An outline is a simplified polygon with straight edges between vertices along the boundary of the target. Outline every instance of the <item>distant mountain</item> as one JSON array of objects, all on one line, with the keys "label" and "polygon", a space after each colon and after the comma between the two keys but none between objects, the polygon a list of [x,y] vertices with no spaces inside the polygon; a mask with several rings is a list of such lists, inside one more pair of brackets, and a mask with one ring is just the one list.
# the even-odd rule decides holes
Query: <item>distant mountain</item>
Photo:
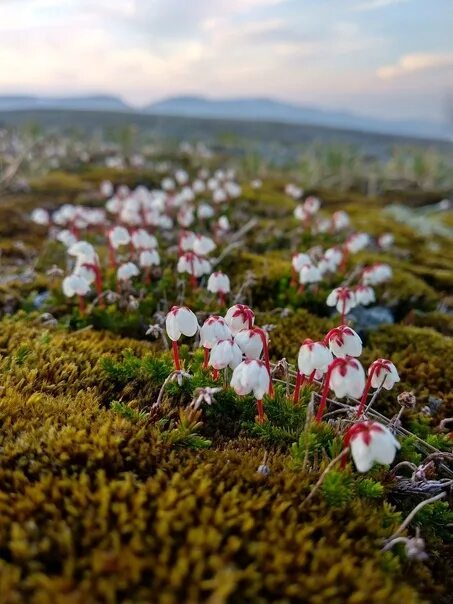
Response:
[{"label": "distant mountain", "polygon": [[250,98],[212,99],[199,96],[181,96],[171,97],[151,104],[139,110],[127,104],[119,96],[101,95],[70,97],[43,97],[27,95],[21,96],[0,96],[0,111],[70,110],[141,113],[163,116],[170,116],[235,120],[260,121],[315,126],[382,134],[439,139],[453,141],[453,129],[446,124],[420,120],[384,120],[345,112],[293,104],[264,97]]},{"label": "distant mountain", "polygon": [[452,131],[446,124],[419,120],[383,120],[350,113],[292,104],[267,98],[210,99],[196,96],[179,96],[170,98],[148,105],[143,111],[159,115],[170,115],[187,117],[227,119],[259,120],[321,126],[334,128],[358,130],[368,132],[447,139],[451,140],[453,135]]},{"label": "distant mountain", "polygon": [[25,95],[23,96],[0,96],[0,111],[48,109],[55,109],[101,111],[132,111],[131,107],[129,106],[118,97],[107,95],[81,96],[75,97],[42,97]]}]

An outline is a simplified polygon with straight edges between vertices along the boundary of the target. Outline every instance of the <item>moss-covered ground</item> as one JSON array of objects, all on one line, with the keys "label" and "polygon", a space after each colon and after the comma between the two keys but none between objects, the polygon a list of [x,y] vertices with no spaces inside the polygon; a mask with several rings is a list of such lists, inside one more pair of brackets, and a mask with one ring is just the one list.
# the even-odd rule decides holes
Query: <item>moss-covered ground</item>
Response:
[{"label": "moss-covered ground", "polygon": [[[181,295],[174,276],[175,254],[161,241],[162,268],[149,285],[135,284],[138,308],[128,309],[112,303],[105,310],[94,307],[84,316],[61,295],[61,278],[47,271],[55,264],[66,269],[62,246],[48,239],[46,230],[29,222],[28,213],[35,207],[57,208],[63,203],[102,204],[94,190],[106,176],[119,184],[156,186],[160,178],[151,171],[109,171],[102,167],[69,172],[55,172],[32,182],[30,192],[4,195],[0,207],[1,280],[0,289],[0,603],[69,604],[153,602],[165,604],[277,603],[350,604],[450,603],[453,586],[450,566],[452,513],[446,499],[424,509],[417,517],[429,557],[425,561],[409,560],[401,545],[384,554],[381,546],[420,499],[394,496],[389,470],[380,466],[363,477],[349,463],[344,471],[333,470],[308,505],[302,503],[329,459],[338,453],[339,441],[327,425],[304,431],[310,391],[305,389],[298,407],[286,400],[284,383],[278,386],[275,398],[264,400],[268,421],[262,426],[256,424],[253,398],[238,399],[229,389],[215,395],[214,403],[195,412],[189,405],[197,388],[217,385],[201,367],[202,355],[186,343],[180,353],[193,378],[168,384],[159,407],[154,406],[163,383],[172,370],[171,358],[160,338],[145,335],[147,326]],[[451,451],[448,437],[436,428],[442,419],[453,416],[452,320],[453,250],[449,237],[431,237],[397,221],[383,210],[390,200],[322,190],[323,212],[347,209],[356,228],[377,236],[387,231],[395,236],[394,252],[365,251],[354,259],[362,263],[387,261],[395,271],[392,281],[378,288],[378,302],[393,312],[395,324],[362,330],[365,366],[378,357],[391,358],[401,375],[398,391],[414,391],[417,407],[403,416],[403,426],[437,449]],[[290,250],[335,244],[335,237],[302,233],[292,215],[295,203],[282,193],[284,180],[270,177],[258,192],[244,185],[242,197],[227,210],[236,231],[253,216],[258,222],[221,264],[237,292],[250,270],[254,276],[243,289],[243,301],[255,308],[258,325],[272,324],[270,352],[275,362],[284,357],[293,365],[303,338],[319,339],[337,323],[324,301],[337,279],[321,284],[317,292],[297,293],[290,285]],[[185,303],[203,317],[221,310],[213,297],[202,288],[186,292]],[[399,411],[395,391],[379,398],[376,408],[389,418]],[[421,461],[421,454],[411,437],[405,438],[398,460]],[[431,218],[451,225],[451,212]],[[398,202],[411,203],[410,194]],[[264,464],[271,472],[257,471]],[[404,534],[414,534],[414,524]]]}]

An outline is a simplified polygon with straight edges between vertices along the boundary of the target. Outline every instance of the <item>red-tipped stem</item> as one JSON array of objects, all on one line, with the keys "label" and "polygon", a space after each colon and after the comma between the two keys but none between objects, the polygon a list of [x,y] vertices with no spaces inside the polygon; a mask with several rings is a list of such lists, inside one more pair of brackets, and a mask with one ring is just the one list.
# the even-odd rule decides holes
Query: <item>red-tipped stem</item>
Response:
[{"label": "red-tipped stem", "polygon": [[313,370],[309,377],[308,382],[308,384],[312,384],[314,380],[316,372],[316,370]]},{"label": "red-tipped stem", "polygon": [[369,373],[365,386],[360,402],[357,412],[357,416],[359,419],[362,415],[366,404],[368,394],[370,389],[373,376],[377,369],[377,365],[373,365]]},{"label": "red-tipped stem", "polygon": [[222,307],[225,306],[225,292],[223,291],[219,291],[218,296],[219,305]]},{"label": "red-tipped stem", "polygon": [[304,375],[298,371],[297,374],[296,379],[296,383],[294,392],[293,397],[293,403],[296,404],[299,402],[300,392],[302,386],[305,379]]},{"label": "red-tipped stem", "polygon": [[315,418],[316,422],[320,422],[322,419],[326,404],[327,398],[329,392],[330,380],[333,369],[340,363],[338,362],[343,362],[343,359],[339,358],[333,361],[328,368],[325,378],[324,386],[323,387],[321,400],[318,409],[317,413]]},{"label": "red-tipped stem", "polygon": [[179,349],[178,344],[176,341],[172,341],[172,346],[173,358],[176,372],[181,370],[181,368],[179,353]]},{"label": "red-tipped stem", "polygon": [[208,348],[204,347],[204,352],[203,369],[207,369],[208,368],[209,356],[210,352]]},{"label": "red-tipped stem", "polygon": [[300,284],[299,288],[298,289],[298,293],[300,294],[304,293],[305,288],[305,284]]},{"label": "red-tipped stem", "polygon": [[83,296],[81,295],[78,296],[79,307],[79,311],[81,315],[84,315],[85,313],[85,301]]},{"label": "red-tipped stem", "polygon": [[213,380],[217,381],[219,378],[219,370],[214,368],[213,371],[213,375],[212,373]]},{"label": "red-tipped stem", "polygon": [[264,357],[264,361],[269,377],[269,387],[268,392],[269,396],[274,396],[274,390],[272,381],[272,377],[270,365],[268,346],[267,340],[265,332],[261,328],[257,328],[257,331],[262,341]]},{"label": "red-tipped stem", "polygon": [[261,400],[257,400],[256,402],[257,406],[258,418],[258,423],[263,424],[264,422],[264,410],[263,401]]}]

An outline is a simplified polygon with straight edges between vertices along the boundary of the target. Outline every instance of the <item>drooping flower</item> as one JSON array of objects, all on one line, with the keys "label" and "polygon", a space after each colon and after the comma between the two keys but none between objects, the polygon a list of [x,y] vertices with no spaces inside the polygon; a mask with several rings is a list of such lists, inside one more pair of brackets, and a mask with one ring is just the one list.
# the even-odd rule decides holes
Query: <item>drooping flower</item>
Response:
[{"label": "drooping flower", "polygon": [[341,358],[347,356],[359,357],[362,353],[362,342],[360,336],[351,328],[345,325],[341,325],[336,328],[330,330],[324,339],[324,343],[328,344],[331,351],[335,356]]},{"label": "drooping flower", "polygon": [[397,370],[394,364],[390,360],[384,359],[376,359],[370,366],[368,370],[368,376],[366,384],[357,413],[360,418],[365,408],[368,393],[371,388],[378,389],[383,388],[387,390],[391,390],[395,384],[400,381],[400,378]]},{"label": "drooping flower", "polygon": [[350,310],[356,306],[356,300],[355,295],[353,290],[348,287],[336,287],[328,296],[326,302],[327,305],[332,307],[335,306],[337,310],[341,315],[341,321],[343,325],[345,321],[345,315],[349,313]]},{"label": "drooping flower", "polygon": [[305,211],[311,216],[312,216],[318,212],[321,206],[321,202],[318,197],[312,196],[308,196],[305,201],[303,205]]},{"label": "drooping flower", "polygon": [[321,421],[326,404],[329,389],[333,390],[337,398],[343,398],[346,396],[357,398],[361,396],[365,387],[365,372],[360,362],[355,358],[346,355],[346,357],[334,359],[329,366],[326,375],[320,403],[316,417],[316,421]]},{"label": "drooping flower", "polygon": [[357,304],[364,306],[374,303],[376,300],[375,293],[372,287],[365,285],[360,285],[355,287],[354,291]]},{"label": "drooping flower", "polygon": [[374,421],[363,421],[355,424],[349,429],[344,438],[344,443],[345,447],[350,447],[352,457],[357,470],[362,473],[370,470],[375,463],[386,465],[392,463],[399,448],[400,444],[386,426]]},{"label": "drooping flower", "polygon": [[50,216],[48,211],[42,208],[37,208],[32,211],[31,215],[31,219],[34,223],[39,225],[42,226],[48,226],[50,223]]},{"label": "drooping flower", "polygon": [[181,369],[177,342],[183,334],[188,337],[193,337],[196,333],[199,327],[196,315],[188,308],[184,306],[173,306],[166,316],[166,330],[168,336],[172,342],[172,346],[175,368],[178,372]]},{"label": "drooping flower", "polygon": [[296,380],[296,384],[293,399],[296,404],[299,399],[301,386],[307,377],[311,384],[317,373],[323,375],[327,370],[330,364],[333,360],[332,354],[329,348],[322,342],[316,342],[310,339],[306,339],[301,346],[299,350],[297,362],[298,368]]},{"label": "drooping flower", "polygon": [[234,335],[243,329],[247,329],[252,327],[254,323],[254,314],[252,310],[247,306],[242,304],[236,304],[229,308],[225,316],[225,321]]},{"label": "drooping flower", "polygon": [[253,392],[254,395],[257,400],[258,419],[259,423],[264,423],[264,418],[263,397],[266,392],[268,392],[270,383],[268,372],[265,365],[262,361],[247,359],[243,361],[234,369],[230,384],[237,394],[241,396],[247,395]]},{"label": "drooping flower", "polygon": [[209,358],[209,365],[213,367],[216,372],[227,367],[234,369],[242,362],[242,351],[232,337],[224,340],[221,340],[214,344],[211,350]]},{"label": "drooping flower", "polygon": [[108,235],[110,244],[112,248],[117,249],[121,246],[126,245],[130,243],[131,239],[129,232],[125,227],[119,226],[115,226],[109,231]]},{"label": "drooping flower", "polygon": [[365,268],[362,273],[362,280],[363,284],[368,285],[379,285],[391,279],[393,273],[391,267],[387,264],[381,263],[377,263],[373,265]]},{"label": "drooping flower", "polygon": [[134,277],[139,275],[140,271],[136,264],[132,262],[126,262],[118,267],[117,272],[117,281],[121,282],[125,282],[130,281]]},{"label": "drooping flower", "polygon": [[133,245],[136,250],[149,250],[153,249],[157,247],[157,241],[154,235],[149,234],[145,229],[140,228],[136,230],[132,233],[131,239]]},{"label": "drooping flower", "polygon": [[300,286],[299,291],[302,292],[306,284],[312,284],[320,282],[322,278],[321,272],[317,266],[312,263],[308,263],[303,265],[300,271],[299,276],[299,280]]},{"label": "drooping flower", "polygon": [[264,362],[269,375],[269,395],[273,395],[272,375],[270,365],[269,350],[268,346],[269,340],[266,332],[261,328],[255,326],[248,329],[241,330],[235,335],[235,339],[245,356],[250,359],[259,359],[263,351],[264,355]]},{"label": "drooping flower", "polygon": [[204,362],[203,367],[205,368],[208,366],[209,350],[211,350],[215,344],[221,340],[226,340],[230,338],[232,334],[223,317],[212,315],[204,322],[200,330],[200,344],[204,349]]},{"label": "drooping flower", "polygon": [[220,271],[216,271],[211,274],[208,280],[207,286],[207,290],[213,293],[218,294],[220,303],[222,306],[225,302],[225,295],[230,292],[230,281],[228,276]]},{"label": "drooping flower", "polygon": [[65,278],[62,283],[62,289],[65,296],[70,298],[77,295],[79,299],[79,308],[81,313],[84,313],[85,307],[84,296],[89,293],[90,289],[90,283],[82,276],[73,273]]}]

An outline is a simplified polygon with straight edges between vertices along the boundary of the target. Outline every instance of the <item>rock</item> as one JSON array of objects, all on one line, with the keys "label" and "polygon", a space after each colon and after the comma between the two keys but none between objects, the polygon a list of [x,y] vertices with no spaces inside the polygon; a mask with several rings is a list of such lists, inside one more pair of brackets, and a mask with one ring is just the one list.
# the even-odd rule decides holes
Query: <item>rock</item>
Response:
[{"label": "rock", "polygon": [[361,331],[374,330],[385,324],[394,324],[394,317],[392,312],[387,307],[381,306],[376,306],[368,308],[360,306],[356,306],[347,316],[347,320],[351,322],[354,329],[359,332]]}]

